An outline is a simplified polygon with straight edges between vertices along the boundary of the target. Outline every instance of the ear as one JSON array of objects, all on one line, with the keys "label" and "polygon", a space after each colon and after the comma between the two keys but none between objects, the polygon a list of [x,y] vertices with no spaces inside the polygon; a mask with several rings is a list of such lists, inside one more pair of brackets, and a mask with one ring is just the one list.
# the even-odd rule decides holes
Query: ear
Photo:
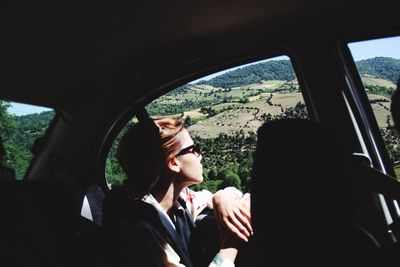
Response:
[{"label": "ear", "polygon": [[167,162],[167,166],[170,171],[175,173],[179,173],[180,171],[180,167],[179,163],[174,156],[172,159],[171,159]]}]

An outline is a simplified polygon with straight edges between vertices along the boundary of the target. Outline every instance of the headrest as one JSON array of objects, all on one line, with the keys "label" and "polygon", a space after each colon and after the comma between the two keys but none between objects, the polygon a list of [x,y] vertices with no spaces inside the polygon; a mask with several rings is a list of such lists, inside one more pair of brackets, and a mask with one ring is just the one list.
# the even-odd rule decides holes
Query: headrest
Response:
[{"label": "headrest", "polygon": [[251,182],[252,204],[252,216],[254,220],[255,231],[263,226],[258,223],[262,221],[263,213],[271,214],[273,218],[267,216],[270,224],[274,224],[273,220],[277,220],[276,227],[282,227],[294,218],[308,218],[304,222],[304,227],[313,227],[308,222],[330,220],[349,216],[349,206],[351,185],[349,164],[351,153],[345,149],[331,131],[319,124],[311,121],[298,119],[288,119],[264,123],[258,131],[257,145],[254,159],[253,178]]},{"label": "headrest", "polygon": [[[331,187],[336,181],[343,180],[343,178],[338,178],[333,181],[329,180],[336,172],[340,172],[350,160],[351,154],[332,133],[333,132],[317,123],[311,121],[299,119],[288,119],[276,121],[268,122],[259,128],[257,144],[254,162],[254,183],[299,185],[306,184],[329,184]],[[276,175],[271,177],[269,173]]]}]

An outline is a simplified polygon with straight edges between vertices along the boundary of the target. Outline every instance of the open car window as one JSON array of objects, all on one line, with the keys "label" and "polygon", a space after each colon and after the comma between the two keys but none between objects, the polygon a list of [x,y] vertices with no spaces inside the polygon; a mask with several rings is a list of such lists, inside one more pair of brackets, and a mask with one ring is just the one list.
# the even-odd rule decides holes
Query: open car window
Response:
[{"label": "open car window", "polygon": [[[194,186],[194,190],[207,189],[213,192],[228,186],[232,186],[248,192],[254,153],[257,130],[264,122],[286,118],[309,118],[309,114],[296,76],[289,57],[283,56],[273,58],[240,66],[223,71],[201,78],[178,87],[155,99],[146,106],[147,112],[153,117],[171,116],[181,119],[192,137],[200,143],[203,155],[204,181],[200,184]],[[122,183],[125,177],[115,158],[116,149],[120,138],[127,128],[136,123],[136,119],[132,118],[116,139],[109,153],[106,165],[106,175],[109,186]]]},{"label": "open car window", "polygon": [[400,77],[400,37],[387,38],[364,41],[359,42],[349,43],[349,47],[356,64],[357,69],[366,92],[377,124],[381,134],[392,165],[393,165],[396,176],[400,178],[400,141],[399,136],[395,130],[390,112],[391,98],[395,90]]},{"label": "open car window", "polygon": [[0,101],[0,130],[6,152],[5,161],[6,166],[16,171],[15,172],[15,179],[19,180],[23,179],[28,169],[33,156],[34,141],[43,136],[50,123],[53,119],[55,115],[54,110],[46,107],[36,106],[12,102]]}]

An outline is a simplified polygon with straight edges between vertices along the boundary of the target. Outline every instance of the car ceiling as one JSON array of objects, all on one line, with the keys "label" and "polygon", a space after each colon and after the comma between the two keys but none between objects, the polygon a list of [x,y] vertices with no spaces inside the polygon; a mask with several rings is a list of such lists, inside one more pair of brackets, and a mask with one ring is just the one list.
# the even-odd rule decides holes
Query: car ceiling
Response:
[{"label": "car ceiling", "polygon": [[329,32],[329,36],[347,36],[357,38],[352,32],[356,30],[364,35],[370,32],[377,32],[382,28],[390,33],[391,29],[386,26],[393,21],[393,31],[398,30],[396,1],[385,0],[373,2],[341,0],[318,1],[306,0],[286,0],[274,1],[268,0],[224,1],[220,0],[186,1],[181,0],[161,1],[30,1],[23,0],[1,3],[1,31],[2,35],[1,66],[2,77],[0,81],[2,99],[48,106],[67,112],[71,112],[87,106],[109,102],[122,103],[143,94],[156,79],[161,81],[178,73],[184,75],[191,63],[206,68],[217,64],[227,58],[246,53],[244,47],[253,52],[262,47],[273,47],[286,42]]}]

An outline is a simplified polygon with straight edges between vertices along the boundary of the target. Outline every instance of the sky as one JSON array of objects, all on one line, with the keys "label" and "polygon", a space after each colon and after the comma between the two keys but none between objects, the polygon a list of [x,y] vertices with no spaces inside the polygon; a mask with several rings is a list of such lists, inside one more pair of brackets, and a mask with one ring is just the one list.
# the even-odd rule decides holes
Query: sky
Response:
[{"label": "sky", "polygon": [[[400,59],[400,37],[394,37],[390,38],[385,38],[376,40],[360,42],[349,44],[349,47],[352,53],[353,57],[355,61],[379,56],[397,58],[395,59]],[[52,109],[47,108],[34,106],[11,102],[11,106],[8,110],[10,113],[19,116],[34,113],[39,113],[43,111],[47,111]],[[254,64],[261,62],[268,61],[268,60],[265,60],[244,65],[219,72],[204,77],[200,79],[196,80],[190,83],[195,83],[201,80],[207,80],[238,68]],[[285,56],[276,57],[269,60],[275,60],[290,59]]]},{"label": "sky", "polygon": [[20,116],[35,113],[40,113],[44,111],[49,111],[53,109],[48,108],[30,105],[12,102],[11,101],[11,106],[8,110],[8,112],[17,116]]},{"label": "sky", "polygon": [[354,60],[356,61],[364,59],[376,57],[380,56],[385,57],[391,57],[396,59],[400,59],[400,37],[394,37],[390,38],[386,38],[370,41],[359,42],[355,43],[349,44],[349,47],[352,53]]}]

